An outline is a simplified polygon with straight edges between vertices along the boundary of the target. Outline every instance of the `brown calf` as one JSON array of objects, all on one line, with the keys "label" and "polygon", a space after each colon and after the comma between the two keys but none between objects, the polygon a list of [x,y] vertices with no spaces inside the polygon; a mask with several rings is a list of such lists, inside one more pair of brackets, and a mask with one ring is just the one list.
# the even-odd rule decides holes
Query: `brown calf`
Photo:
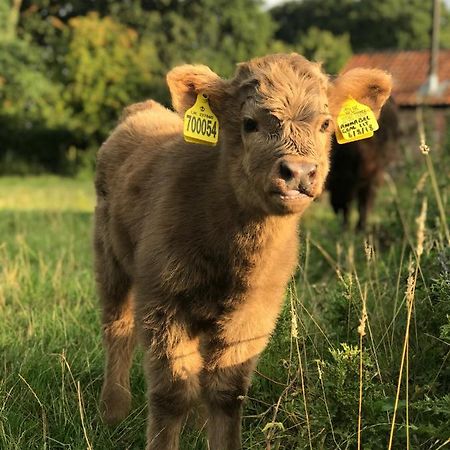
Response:
[{"label": "brown calf", "polygon": [[[129,373],[136,334],[144,347],[149,399],[148,449],[173,450],[178,448],[180,430],[190,408],[199,401],[206,407],[209,447],[213,450],[236,450],[241,448],[240,428],[242,403],[258,356],[265,347],[279,314],[286,285],[296,266],[298,223],[301,214],[321,192],[328,169],[332,118],[349,95],[370,105],[377,114],[390,92],[390,77],[381,71],[356,69],[331,83],[318,66],[296,54],[268,56],[240,64],[233,79],[223,80],[205,66],[182,66],[174,69],[166,76],[176,113],[150,101],[127,108],[122,117],[122,121],[99,151],[96,182],[95,245],[97,281],[103,308],[103,333],[107,359],[101,400],[105,422],[113,423],[128,415],[130,404]],[[208,94],[211,107],[220,121],[220,137],[217,148],[185,143],[182,136],[182,115],[193,104],[198,93]]]},{"label": "brown calf", "polygon": [[348,226],[350,207],[352,202],[356,199],[358,207],[359,217],[357,229],[362,230],[366,227],[368,214],[373,204],[376,190],[384,171],[388,165],[396,156],[399,134],[399,124],[397,108],[394,101],[390,99],[381,110],[379,121],[380,128],[371,138],[340,145],[333,139],[331,154],[331,162],[330,171],[325,185],[330,192],[330,202],[336,214],[343,213],[344,226]]}]

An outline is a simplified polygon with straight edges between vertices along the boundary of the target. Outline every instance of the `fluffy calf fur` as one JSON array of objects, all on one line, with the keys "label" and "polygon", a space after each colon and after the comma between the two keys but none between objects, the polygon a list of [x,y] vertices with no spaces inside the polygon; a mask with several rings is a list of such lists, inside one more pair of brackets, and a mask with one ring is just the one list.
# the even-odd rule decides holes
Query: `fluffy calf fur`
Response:
[{"label": "fluffy calf fur", "polygon": [[396,156],[399,134],[398,111],[394,102],[391,98],[382,108],[379,120],[379,129],[372,138],[341,145],[334,139],[332,144],[330,172],[327,179],[326,186],[330,193],[330,202],[336,214],[342,213],[345,227],[348,223],[351,203],[356,199],[359,213],[357,229],[362,230],[366,227],[368,215],[373,204],[377,187],[381,181],[384,170]]},{"label": "fluffy calf fur", "polygon": [[[317,65],[296,54],[268,56],[240,64],[233,80],[223,80],[205,66],[182,66],[174,69],[166,76],[176,113],[152,101],[127,107],[120,123],[99,151],[96,178],[95,247],[97,282],[103,310],[103,330],[106,359],[105,377],[101,398],[103,418],[111,424],[127,416],[130,406],[129,372],[136,335],[144,347],[149,399],[148,449],[173,450],[178,449],[180,429],[190,408],[199,401],[206,408],[209,448],[213,450],[236,450],[241,448],[240,430],[242,399],[246,394],[257,358],[266,345],[280,311],[285,287],[295,268],[297,257],[297,227],[300,215],[322,190],[327,172],[333,116],[340,103],[350,95],[358,99],[365,98],[375,111],[381,107],[390,92],[390,77],[383,72],[360,69],[350,72],[332,84]],[[219,144],[215,148],[183,142],[181,115],[193,104],[198,93],[207,94],[212,108],[220,122]]]}]

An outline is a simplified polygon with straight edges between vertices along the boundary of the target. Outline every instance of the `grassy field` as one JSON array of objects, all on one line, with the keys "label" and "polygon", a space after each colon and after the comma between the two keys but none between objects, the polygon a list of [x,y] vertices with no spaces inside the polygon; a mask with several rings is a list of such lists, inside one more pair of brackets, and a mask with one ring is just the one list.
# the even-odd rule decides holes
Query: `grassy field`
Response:
[{"label": "grassy field", "polygon": [[[262,356],[245,408],[244,449],[437,449],[450,448],[450,255],[448,237],[449,209],[448,160],[441,155],[435,176],[424,156],[409,162],[383,185],[367,235],[343,232],[324,197],[303,218],[298,272],[287,291],[285,308],[269,347]],[[145,445],[145,386],[139,354],[132,371],[133,411],[126,421],[115,429],[109,429],[99,421],[98,404],[103,365],[98,309],[92,273],[91,239],[93,196],[92,182],[53,177],[0,178],[0,450],[55,449],[143,449]],[[187,425],[182,449],[206,449],[203,434]]]}]

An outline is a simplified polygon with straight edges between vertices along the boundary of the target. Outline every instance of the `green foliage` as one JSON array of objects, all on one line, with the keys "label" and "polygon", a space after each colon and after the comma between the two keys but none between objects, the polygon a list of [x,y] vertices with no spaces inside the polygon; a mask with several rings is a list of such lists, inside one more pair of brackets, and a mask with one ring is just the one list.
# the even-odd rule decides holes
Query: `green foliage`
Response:
[{"label": "green foliage", "polygon": [[131,10],[120,12],[121,16],[141,33],[152,38],[158,50],[158,55],[164,68],[168,68],[181,63],[206,63],[223,76],[232,75],[236,63],[268,52],[275,27],[269,14],[261,9],[261,2],[257,0],[206,0],[190,1],[152,2],[141,4],[134,2]]},{"label": "green foliage", "polygon": [[306,33],[299,32],[296,40],[294,44],[297,51],[309,59],[323,62],[326,72],[333,74],[337,74],[352,54],[349,35],[348,33],[337,36],[329,31],[320,29],[315,27],[310,27]]},{"label": "green foliage", "polygon": [[[359,375],[360,353],[358,347],[342,343],[341,348],[331,349],[329,361],[319,361],[318,366],[326,395],[326,409],[323,403],[318,403],[318,408],[314,408],[313,423],[318,427],[325,423],[327,436],[325,448],[333,448],[336,442],[346,442],[346,445],[355,446],[357,438],[355,432],[355,426],[358,420],[359,388]],[[366,350],[363,354],[363,403],[362,414],[366,421],[370,423],[384,422],[384,418],[380,417],[383,412],[382,405],[387,401],[382,386],[377,379],[378,375],[375,362]],[[373,447],[374,435],[379,434],[379,429],[374,433],[364,433],[366,443],[371,441],[367,448]],[[321,396],[321,387],[315,386],[317,397]],[[381,444],[384,439],[377,440],[377,444]],[[374,448],[382,448],[381,445]]]},{"label": "green foliage", "polygon": [[[178,17],[184,17],[184,29],[191,31],[181,48],[186,50],[190,61],[208,61],[212,68],[226,76],[231,75],[234,71],[234,65],[239,62],[255,56],[260,56],[266,52],[274,30],[274,25],[269,15],[261,10],[259,1],[251,0],[222,0],[218,1],[210,0],[193,1],[181,2],[182,8]],[[180,44],[184,34],[182,27],[174,41],[175,45]]]},{"label": "green foliage", "polygon": [[[272,16],[279,25],[276,37],[284,41],[291,43],[295,42],[298,33],[306,33],[310,27],[314,27],[329,31],[335,35],[349,34],[352,48],[356,52],[377,49],[420,49],[429,48],[432,16],[431,12],[432,2],[425,2],[421,0],[366,0],[362,1],[350,0],[305,0],[301,2],[293,1],[283,4],[272,9]],[[441,45],[448,48],[450,44],[450,29],[448,25],[450,18],[450,11],[442,1],[442,12]]]},{"label": "green foliage", "polygon": [[61,84],[57,84],[48,79],[45,66],[42,62],[41,56],[42,52],[41,48],[25,41],[16,40],[14,41],[0,44],[0,98],[1,112],[6,115],[15,117],[23,122],[44,122],[50,126],[58,125],[67,120],[65,106],[61,98],[63,89]]},{"label": "green foliage", "polygon": [[0,3],[0,38],[4,38],[4,37],[6,33],[8,20],[9,19],[10,9],[8,3],[5,1],[1,2]]},{"label": "green foliage", "polygon": [[448,323],[444,324],[441,328],[441,333],[440,335],[441,339],[446,340],[444,341],[450,342],[450,316],[447,316]]},{"label": "green foliage", "polygon": [[40,47],[20,40],[14,40],[0,43],[0,140],[2,144],[0,148],[0,171],[11,171],[22,165],[21,161],[26,160],[37,170],[45,168],[64,172],[66,168],[65,155],[66,149],[75,138],[67,127],[70,116],[70,112],[63,100],[63,88],[61,83],[51,81],[47,76],[45,66],[42,62]]},{"label": "green foliage", "polygon": [[149,93],[152,81],[151,73],[158,64],[155,49],[152,43],[147,41],[139,41],[137,33],[108,17],[100,18],[97,13],[91,13],[86,16],[74,18],[69,21],[71,33],[66,61],[66,67],[68,71],[67,84],[65,95],[67,102],[73,109],[72,126],[80,133],[99,138],[106,136],[118,114],[126,105],[139,99],[139,96]]}]

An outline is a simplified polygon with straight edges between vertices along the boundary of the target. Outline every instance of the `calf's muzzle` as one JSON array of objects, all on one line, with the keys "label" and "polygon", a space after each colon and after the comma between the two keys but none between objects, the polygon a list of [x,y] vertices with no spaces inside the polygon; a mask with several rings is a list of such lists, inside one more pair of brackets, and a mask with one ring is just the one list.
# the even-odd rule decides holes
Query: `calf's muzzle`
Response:
[{"label": "calf's muzzle", "polygon": [[286,159],[282,159],[279,163],[278,172],[279,177],[285,182],[287,190],[296,190],[303,194],[312,197],[314,190],[317,172],[317,164],[308,162],[296,161]]}]

